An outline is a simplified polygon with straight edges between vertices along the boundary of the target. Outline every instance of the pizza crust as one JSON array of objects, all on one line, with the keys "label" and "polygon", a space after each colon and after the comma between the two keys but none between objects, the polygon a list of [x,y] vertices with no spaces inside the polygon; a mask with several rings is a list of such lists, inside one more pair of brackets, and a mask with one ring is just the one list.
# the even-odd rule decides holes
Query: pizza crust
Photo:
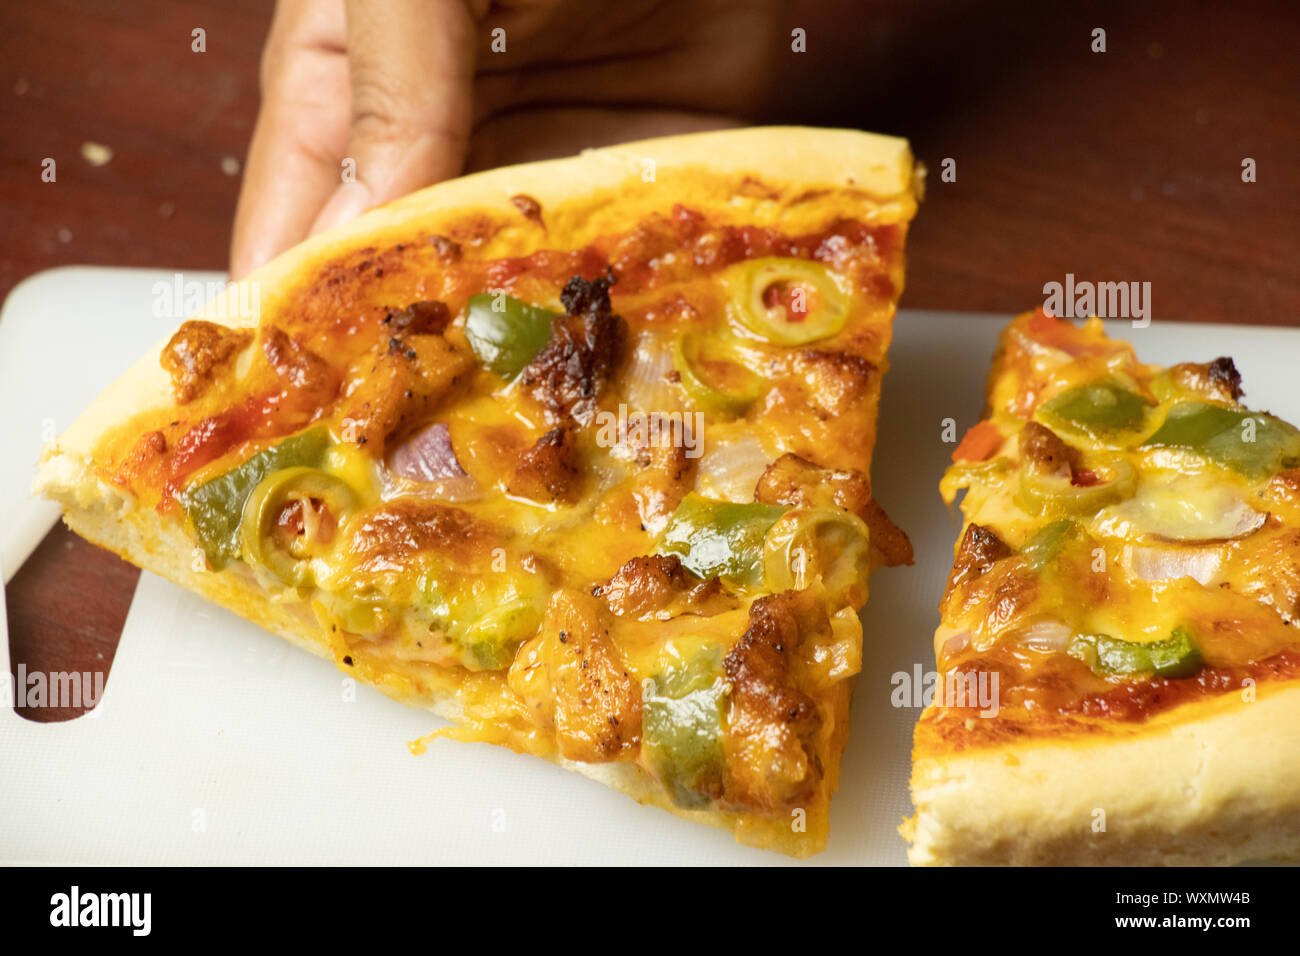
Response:
[{"label": "pizza crust", "polygon": [[1255,702],[1245,702],[1238,692],[1178,708],[1125,735],[1083,736],[957,753],[918,756],[913,766],[912,791],[916,814],[900,828],[911,844],[908,858],[913,865],[1215,865],[1300,859],[1300,736],[1300,681],[1259,685]]},{"label": "pizza crust", "polygon": [[[679,194],[711,214],[728,214],[734,205],[744,221],[798,226],[825,214],[824,197],[851,198],[848,210],[876,222],[907,222],[914,214],[921,184],[906,140],[855,131],[783,127],[764,127],[661,138],[590,151],[575,157],[494,170],[436,185],[371,211],[353,221],[294,247],[246,277],[260,295],[260,312],[276,313],[277,302],[337,257],[422,232],[433,233],[471,212],[518,216],[509,199],[522,193],[536,200],[568,247],[577,247],[653,208],[666,213]],[[336,658],[327,635],[309,613],[269,599],[242,563],[220,573],[204,569],[186,530],[95,475],[94,451],[104,433],[146,411],[175,407],[169,378],[158,360],[166,339],[139,360],[43,451],[32,490],[62,504],[67,524],[81,536],[139,566],[238,613],[262,627],[327,660]],[[821,850],[825,844],[827,807],[810,807],[805,831],[782,820],[756,821],[741,814],[677,808],[638,766],[625,763],[586,764],[550,758],[635,798],[689,819],[730,830],[742,842],[803,857]],[[465,717],[456,695],[437,691],[413,695],[403,681],[370,681],[390,696],[458,723]],[[240,309],[240,288],[230,287],[194,316],[234,328],[255,328],[260,315]],[[846,737],[849,692],[846,684],[831,708],[832,745],[837,756]],[[798,196],[767,202],[744,191],[752,183],[797,187]],[[511,241],[526,248],[545,244],[545,238],[523,228]],[[641,191],[626,209],[621,200],[636,189]]]}]

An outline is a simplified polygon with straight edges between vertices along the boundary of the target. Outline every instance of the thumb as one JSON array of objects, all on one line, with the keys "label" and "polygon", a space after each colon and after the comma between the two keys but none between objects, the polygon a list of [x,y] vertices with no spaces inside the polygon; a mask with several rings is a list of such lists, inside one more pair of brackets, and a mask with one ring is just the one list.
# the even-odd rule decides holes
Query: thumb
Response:
[{"label": "thumb", "polygon": [[473,19],[462,0],[407,0],[394,4],[347,0],[347,46],[352,105],[348,146],[342,170],[344,179],[322,208],[311,229],[312,235],[348,221],[366,210],[427,185],[458,175],[464,163],[472,121],[472,98],[475,52]]}]

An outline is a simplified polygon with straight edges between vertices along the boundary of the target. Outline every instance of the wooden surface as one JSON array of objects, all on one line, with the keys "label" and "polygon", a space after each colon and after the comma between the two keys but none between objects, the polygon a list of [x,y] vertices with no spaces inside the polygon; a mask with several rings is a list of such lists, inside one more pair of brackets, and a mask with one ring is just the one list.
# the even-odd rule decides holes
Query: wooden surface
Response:
[{"label": "wooden surface", "polygon": [[[807,30],[807,53],[782,54],[768,92],[755,91],[755,120],[858,126],[908,136],[931,172],[928,196],[911,236],[906,307],[1016,312],[1042,301],[1042,286],[1071,272],[1081,279],[1149,282],[1155,318],[1300,325],[1300,130],[1296,106],[1300,85],[1300,3],[1265,2],[1224,5],[1101,3],[1064,15],[1041,3],[815,2],[808,0],[789,13],[789,25]],[[138,0],[116,3],[47,1],[0,6],[0,294],[33,272],[69,263],[224,269],[241,162],[257,108],[257,64],[270,6],[258,0]],[[52,532],[7,588],[12,661],[34,671],[107,671],[136,581],[137,571],[59,528]],[[111,147],[112,160],[97,167],[81,157],[86,141]],[[34,720],[64,720],[76,712],[48,709],[24,714]],[[41,162],[48,156],[57,162],[57,182],[41,183]],[[1091,53],[1091,31],[1106,29],[1107,53]],[[206,29],[207,53],[191,52],[191,30]],[[1242,183],[1242,160],[1255,159],[1258,182]],[[940,181],[943,159],[956,160],[957,182]]]}]

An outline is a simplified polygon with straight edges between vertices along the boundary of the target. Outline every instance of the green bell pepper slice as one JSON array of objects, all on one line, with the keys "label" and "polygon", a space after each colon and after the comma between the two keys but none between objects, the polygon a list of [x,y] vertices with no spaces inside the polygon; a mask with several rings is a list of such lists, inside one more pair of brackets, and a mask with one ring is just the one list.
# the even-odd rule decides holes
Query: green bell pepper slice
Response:
[{"label": "green bell pepper slice", "polygon": [[735,503],[706,498],[693,492],[686,496],[670,518],[660,544],[660,552],[677,554],[685,567],[702,578],[719,576],[749,587],[759,587],[763,578],[763,547],[766,533],[787,509],[783,506],[760,503]]},{"label": "green bell pepper slice", "polygon": [[728,685],[722,677],[716,654],[702,653],[688,661],[666,670],[644,685],[642,717],[642,749],[653,773],[665,785],[676,805],[686,808],[699,808],[708,805],[721,788],[724,728],[728,698]]},{"label": "green bell pepper slice", "polygon": [[1039,409],[1039,414],[1052,425],[1083,433],[1097,439],[1102,439],[1111,434],[1138,429],[1152,403],[1145,398],[1114,383],[1105,381],[1089,383],[1070,389],[1043,403]]},{"label": "green bell pepper slice", "polygon": [[246,502],[260,483],[273,472],[296,466],[317,467],[322,463],[332,441],[325,426],[317,426],[256,453],[240,465],[223,474],[177,494],[177,500],[189,518],[199,543],[213,568],[219,570],[240,556],[241,550],[240,528]]},{"label": "green bell pepper slice", "polygon": [[1155,642],[1130,642],[1104,635],[1079,635],[1073,638],[1067,649],[1069,655],[1085,662],[1101,676],[1125,675],[1153,672],[1158,676],[1173,679],[1193,676],[1200,671],[1204,663],[1202,655],[1188,632],[1182,627],[1175,629],[1171,637]]},{"label": "green bell pepper slice", "polygon": [[472,296],[469,300],[465,331],[471,347],[479,361],[492,372],[507,380],[513,380],[550,340],[552,323],[557,313],[529,304],[503,293],[485,293]]},{"label": "green bell pepper slice", "polygon": [[1268,414],[1198,402],[1184,402],[1171,406],[1164,423],[1141,447],[1171,447],[1185,449],[1249,477],[1260,478],[1300,465],[1300,431],[1288,423]]}]

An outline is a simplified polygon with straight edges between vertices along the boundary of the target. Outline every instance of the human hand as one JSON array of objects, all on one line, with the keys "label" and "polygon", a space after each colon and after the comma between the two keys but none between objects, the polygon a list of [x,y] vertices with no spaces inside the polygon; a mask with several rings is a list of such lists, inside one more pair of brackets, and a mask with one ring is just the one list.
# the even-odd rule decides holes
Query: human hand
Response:
[{"label": "human hand", "polygon": [[[250,146],[232,240],[231,273],[237,279],[298,241],[423,186],[459,175],[462,171],[573,153],[583,148],[650,136],[733,125],[759,109],[777,29],[780,0],[626,0],[617,4],[592,0],[413,0],[279,0],[260,69],[263,100]],[[344,161],[350,159],[355,181],[343,181]]]}]

